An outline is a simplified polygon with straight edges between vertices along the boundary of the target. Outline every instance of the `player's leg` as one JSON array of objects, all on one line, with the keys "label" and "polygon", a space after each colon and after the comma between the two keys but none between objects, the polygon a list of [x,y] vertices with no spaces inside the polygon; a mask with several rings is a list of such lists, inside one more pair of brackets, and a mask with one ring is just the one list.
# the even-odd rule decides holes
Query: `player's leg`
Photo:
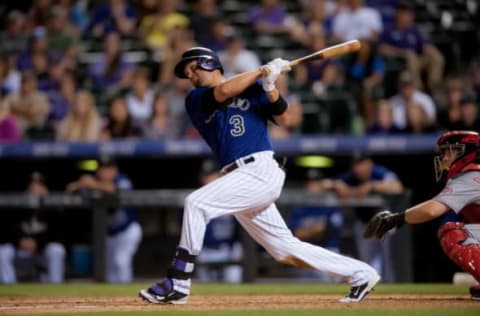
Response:
[{"label": "player's leg", "polygon": [[61,244],[56,242],[52,242],[47,244],[44,251],[44,255],[46,266],[47,271],[45,276],[44,281],[50,283],[62,283],[64,280],[65,264],[65,260],[66,252],[65,247]]},{"label": "player's leg", "polygon": [[142,231],[140,225],[134,221],[123,231],[116,234],[111,249],[110,267],[115,272],[111,274],[109,282],[122,283],[127,283],[132,281],[133,274],[132,261],[137,250],[142,237]]},{"label": "player's leg", "polygon": [[[185,303],[190,291],[191,277],[193,273],[196,256],[200,253],[203,243],[206,227],[210,220],[223,215],[227,215],[254,209],[261,210],[273,202],[280,194],[285,177],[285,173],[278,167],[278,163],[274,160],[272,152],[267,151],[253,154],[254,161],[244,165],[195,191],[186,197],[180,243],[167,275],[166,279],[148,289],[140,291],[140,296],[152,303],[168,302],[173,303]],[[173,294],[173,299],[167,296]]]},{"label": "player's leg", "polygon": [[235,216],[240,223],[254,239],[266,249],[277,261],[293,265],[302,268],[306,268],[324,272],[346,278],[351,285],[353,289],[358,290],[357,297],[349,301],[361,301],[379,280],[380,278],[374,269],[364,262],[348,257],[342,255],[300,240],[293,235],[285,223],[274,203],[273,203],[261,212],[249,211],[235,214]]},{"label": "player's leg", "polygon": [[14,266],[15,250],[14,246],[11,244],[0,244],[0,284],[7,284],[16,283],[16,275]]}]

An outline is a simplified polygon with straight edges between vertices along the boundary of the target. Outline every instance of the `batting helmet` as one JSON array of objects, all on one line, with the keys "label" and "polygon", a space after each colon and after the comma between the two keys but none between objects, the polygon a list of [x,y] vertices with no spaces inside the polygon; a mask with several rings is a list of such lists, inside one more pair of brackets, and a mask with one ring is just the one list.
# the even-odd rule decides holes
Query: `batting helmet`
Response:
[{"label": "batting helmet", "polygon": [[[462,171],[466,165],[476,159],[480,148],[480,139],[478,133],[471,131],[451,131],[443,134],[437,141],[436,153],[434,162],[435,164],[436,181],[441,181],[445,176],[447,180]],[[455,154],[454,158],[449,161],[445,162],[442,159],[447,149],[452,155]]]},{"label": "batting helmet", "polygon": [[194,47],[185,51],[182,55],[180,60],[175,67],[174,72],[177,77],[185,79],[186,77],[184,69],[186,64],[193,60],[197,60],[199,67],[204,70],[208,71],[212,71],[216,69],[219,69],[223,75],[223,68],[219,59],[215,52],[210,49],[203,47]]}]

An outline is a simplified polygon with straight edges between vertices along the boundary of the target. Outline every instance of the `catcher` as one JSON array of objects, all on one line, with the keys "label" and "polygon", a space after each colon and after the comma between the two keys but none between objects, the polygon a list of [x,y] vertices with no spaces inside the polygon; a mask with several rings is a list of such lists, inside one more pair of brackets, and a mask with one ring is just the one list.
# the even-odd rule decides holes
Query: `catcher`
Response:
[{"label": "catcher", "polygon": [[[443,250],[450,259],[480,282],[480,141],[478,133],[469,131],[451,131],[443,134],[437,141],[437,151],[434,159],[436,180],[446,182],[444,189],[437,195],[431,199],[418,204],[402,212],[396,213],[385,211],[376,214],[369,222],[364,232],[364,237],[382,239],[389,230],[406,224],[417,224],[432,220],[443,215],[442,224],[437,232]],[[480,300],[480,285],[470,287],[470,292],[472,300]]]}]

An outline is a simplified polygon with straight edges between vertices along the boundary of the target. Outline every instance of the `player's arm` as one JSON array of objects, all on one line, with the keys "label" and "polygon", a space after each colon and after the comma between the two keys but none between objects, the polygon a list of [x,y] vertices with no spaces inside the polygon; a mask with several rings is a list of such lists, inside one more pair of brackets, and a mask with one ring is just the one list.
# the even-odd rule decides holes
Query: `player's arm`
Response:
[{"label": "player's arm", "polygon": [[449,211],[451,209],[447,205],[441,202],[431,199],[416,205],[406,210],[404,216],[405,223],[412,224],[417,224],[426,222],[434,219],[439,217]]},{"label": "player's arm", "polygon": [[245,72],[234,76],[224,81],[215,87],[213,91],[214,97],[218,103],[222,103],[231,98],[239,94],[258,80],[259,80],[262,75],[261,69]]},{"label": "player's arm", "polygon": [[429,221],[439,217],[449,211],[450,207],[443,203],[432,199],[426,201],[409,208],[403,212],[395,213],[388,211],[383,211],[378,213],[369,220],[364,232],[364,237],[369,238],[374,237],[381,240],[387,232],[395,228],[401,227],[405,224],[417,224]]}]

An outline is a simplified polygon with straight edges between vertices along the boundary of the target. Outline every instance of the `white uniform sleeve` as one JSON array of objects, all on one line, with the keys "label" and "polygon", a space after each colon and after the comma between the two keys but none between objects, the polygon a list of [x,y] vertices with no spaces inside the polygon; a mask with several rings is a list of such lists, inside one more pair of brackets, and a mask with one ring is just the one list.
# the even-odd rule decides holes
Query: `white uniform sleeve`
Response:
[{"label": "white uniform sleeve", "polygon": [[480,200],[480,172],[467,172],[459,176],[451,179],[450,179],[443,190],[436,196],[432,199],[444,203],[457,213],[459,213],[466,205]]}]

